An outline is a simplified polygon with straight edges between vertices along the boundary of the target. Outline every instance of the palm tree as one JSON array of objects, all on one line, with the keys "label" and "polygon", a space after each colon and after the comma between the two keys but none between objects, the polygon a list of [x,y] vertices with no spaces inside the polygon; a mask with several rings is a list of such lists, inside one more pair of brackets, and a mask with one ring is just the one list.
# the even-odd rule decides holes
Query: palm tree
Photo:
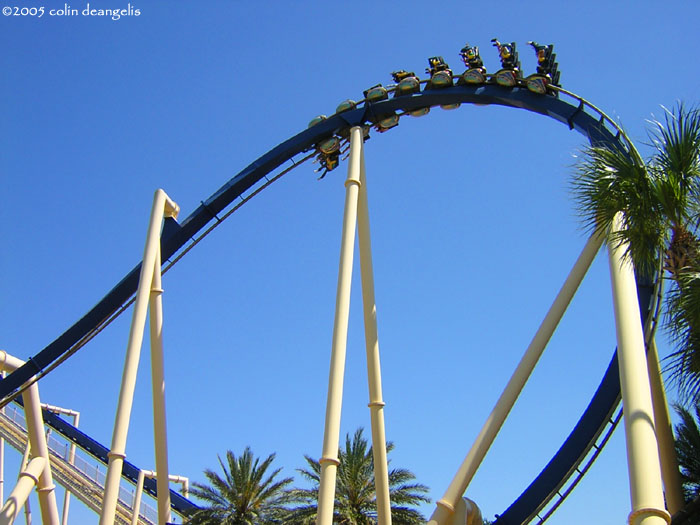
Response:
[{"label": "palm tree", "polygon": [[690,501],[700,496],[700,429],[698,425],[700,421],[700,404],[695,404],[695,420],[688,410],[681,406],[676,405],[675,409],[681,420],[679,424],[675,426],[676,436],[676,441],[675,446],[681,472],[684,494],[686,501]]},{"label": "palm tree", "polygon": [[666,315],[667,321],[667,327],[676,347],[668,357],[668,370],[678,386],[681,399],[691,404],[700,402],[700,266],[697,262],[680,273],[676,285],[670,291],[667,297]]},{"label": "palm tree", "polygon": [[291,477],[280,480],[275,479],[282,469],[275,469],[269,476],[267,472],[276,455],[272,453],[261,463],[259,458],[255,458],[249,446],[243,452],[239,457],[229,450],[226,454],[226,464],[219,455],[219,463],[223,472],[223,477],[208,468],[204,473],[210,484],[194,482],[191,494],[206,502],[207,506],[195,512],[189,519],[188,524],[195,525],[271,525],[283,523],[286,505],[294,501],[286,487],[293,481]]},{"label": "palm tree", "polygon": [[697,238],[697,224],[700,208],[700,111],[696,108],[686,108],[680,103],[673,111],[666,111],[664,122],[654,121],[650,136],[654,152],[646,163],[637,153],[598,147],[587,148],[577,167],[577,176],[572,184],[577,206],[586,226],[592,231],[610,232],[613,219],[619,211],[624,213],[623,227],[617,232],[609,234],[608,242],[617,245],[628,243],[628,256],[633,260],[638,276],[645,280],[651,278],[662,263],[673,283],[666,304],[667,328],[676,348],[669,358],[670,377],[679,385],[679,391],[690,399],[697,399],[700,394],[700,243]]},{"label": "palm tree", "polygon": [[[377,523],[377,517],[372,448],[363,436],[363,429],[359,428],[351,439],[349,433],[346,437],[345,449],[339,449],[339,458],[340,464],[337,471],[337,478],[333,522],[338,525],[372,525]],[[431,501],[427,497],[428,489],[425,485],[414,483],[415,475],[407,469],[390,469],[389,479],[392,525],[412,525],[425,523],[425,519],[418,511],[411,507]],[[290,510],[290,514],[284,522],[293,525],[311,525],[315,523],[317,508],[318,489],[320,481],[321,466],[319,462],[305,454],[308,469],[297,469],[314,487],[310,489],[294,489],[294,494],[303,504]],[[390,441],[387,445],[387,453],[395,447]]]}]

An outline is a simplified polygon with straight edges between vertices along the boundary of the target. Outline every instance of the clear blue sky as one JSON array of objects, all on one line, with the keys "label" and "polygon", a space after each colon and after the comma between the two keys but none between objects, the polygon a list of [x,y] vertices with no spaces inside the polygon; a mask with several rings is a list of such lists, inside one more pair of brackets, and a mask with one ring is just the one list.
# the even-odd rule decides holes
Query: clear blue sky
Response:
[{"label": "clear blue sky", "polygon": [[[487,69],[499,67],[491,38],[517,42],[525,72],[534,72],[535,57],[525,42],[555,43],[563,87],[588,99],[621,123],[644,152],[645,120],[678,100],[698,102],[697,25],[700,9],[696,2],[481,2],[355,2],[135,1],[141,15],[117,19],[85,17],[0,18],[2,120],[1,309],[2,348],[23,359],[38,352],[81,316],[140,260],[154,190],[162,186],[181,207],[183,218],[244,166],[347,98],[361,99],[364,88],[391,81],[390,72],[401,68],[423,73],[429,56],[442,55],[457,72],[463,70],[457,54],[465,42],[480,46]],[[468,106],[452,112],[435,109],[423,119],[403,119],[397,129],[371,137],[366,151],[387,433],[396,446],[393,463],[411,469],[439,500],[584,244],[568,190],[575,155],[585,140],[556,122],[514,109]],[[308,164],[292,172],[245,206],[164,277],[167,396],[171,472],[202,481],[202,469],[217,467],[216,455],[250,446],[260,456],[274,452],[286,476],[303,466],[303,454],[321,455],[346,164],[320,182]],[[575,423],[598,383],[615,346],[606,258],[600,256],[468,492],[489,518],[505,509],[546,463]],[[39,384],[43,401],[81,411],[81,429],[109,446],[131,311]],[[550,523],[569,524],[599,523],[623,524],[630,509],[622,428],[589,475]],[[359,288],[354,288],[341,433],[370,425]],[[127,450],[128,459],[142,468],[154,469],[148,347],[144,347]],[[93,523],[95,518],[75,504],[74,523]],[[96,8],[127,8],[127,1],[89,2]],[[42,3],[13,1],[2,4],[37,8]],[[64,2],[45,2],[46,9],[63,7]],[[81,11],[86,2],[69,3]]]}]

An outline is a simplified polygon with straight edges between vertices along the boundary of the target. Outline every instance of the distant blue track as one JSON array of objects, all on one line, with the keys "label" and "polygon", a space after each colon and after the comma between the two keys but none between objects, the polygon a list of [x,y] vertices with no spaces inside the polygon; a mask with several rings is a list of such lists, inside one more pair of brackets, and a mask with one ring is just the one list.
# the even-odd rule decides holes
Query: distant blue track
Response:
[{"label": "distant blue track", "polygon": [[[356,125],[373,124],[389,113],[455,103],[490,104],[523,109],[552,118],[585,135],[593,145],[625,150],[620,137],[612,133],[598,118],[587,113],[583,105],[576,106],[551,95],[536,95],[523,88],[505,88],[495,85],[459,86],[432,90],[373,103],[368,103],[359,108],[333,116],[285,141],[256,160],[232,178],[210,197],[180,224],[167,218],[161,241],[163,262],[179,251],[218,214],[269,173],[302,152],[309,150],[322,140]],[[523,493],[495,522],[499,525],[516,525],[528,520],[559,486],[587,452],[592,442],[607,422],[612,412],[619,402],[620,390],[617,368],[617,360],[615,355],[590,404],[565,442],[541,473]],[[0,382],[0,398],[5,399],[16,394],[23,384],[69,351],[83,338],[125,304],[137,290],[140,263],[120,281],[97,305],[59,337]],[[648,299],[642,302],[644,311],[648,306]]]}]

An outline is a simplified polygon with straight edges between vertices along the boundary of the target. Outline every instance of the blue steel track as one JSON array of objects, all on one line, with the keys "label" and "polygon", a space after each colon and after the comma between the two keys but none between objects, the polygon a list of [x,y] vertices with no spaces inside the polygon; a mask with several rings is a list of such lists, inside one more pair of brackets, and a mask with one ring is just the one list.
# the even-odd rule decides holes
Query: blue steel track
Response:
[{"label": "blue steel track", "polygon": [[[69,440],[75,443],[93,457],[105,465],[108,465],[108,455],[109,449],[75,427],[54,413],[42,408],[42,414],[45,424]],[[170,491],[172,509],[182,515],[187,515],[198,508],[195,504],[172,489]],[[136,484],[138,480],[140,469],[129,462],[125,460],[122,470],[122,477]],[[143,478],[143,491],[157,498],[156,478]],[[22,398],[18,397],[15,401],[22,406]]]},{"label": "blue steel track", "polygon": [[[233,177],[189,215],[182,223],[167,218],[161,238],[163,263],[181,250],[220,213],[268,174],[301,153],[312,150],[316,144],[335,135],[344,134],[353,126],[373,125],[388,114],[435,106],[462,103],[505,106],[522,109],[550,117],[581,133],[594,145],[628,151],[620,135],[609,130],[601,118],[587,113],[583,103],[574,105],[553,95],[537,95],[522,87],[510,88],[488,84],[477,86],[463,85],[429,90],[372,103],[367,101],[361,107],[335,115],[301,132],[270,150]],[[494,521],[498,525],[517,525],[529,521],[560,487],[587,453],[619,404],[620,392],[617,358],[615,353],[590,403],[566,440],[543,470],[515,501]],[[23,384],[77,346],[80,341],[122,307],[136,293],[141,264],[132,270],[85,315],[55,340],[0,382],[0,397],[5,404],[18,393]],[[106,456],[106,448],[64,422],[59,431],[84,448],[98,446]],[[651,286],[640,286],[640,306],[645,319],[651,298]],[[130,478],[128,467],[126,463],[123,474]]]}]

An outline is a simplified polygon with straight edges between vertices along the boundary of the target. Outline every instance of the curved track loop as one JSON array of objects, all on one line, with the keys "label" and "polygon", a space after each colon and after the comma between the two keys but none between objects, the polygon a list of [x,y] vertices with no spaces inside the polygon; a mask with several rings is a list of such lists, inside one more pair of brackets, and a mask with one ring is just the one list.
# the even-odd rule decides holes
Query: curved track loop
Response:
[{"label": "curved track loop", "polygon": [[[241,198],[268,174],[282,165],[300,154],[314,149],[314,145],[334,135],[346,136],[350,126],[375,125],[383,116],[395,112],[405,112],[427,107],[463,103],[486,105],[492,104],[528,110],[552,118],[585,135],[592,144],[622,150],[633,156],[639,155],[619,127],[599,110],[581,98],[567,91],[556,89],[558,96],[533,94],[523,87],[506,88],[491,84],[476,86],[456,86],[431,90],[372,103],[366,101],[360,107],[335,115],[292,137],[269,151],[233,177],[180,224],[172,219],[166,219],[161,240],[164,262],[193,243],[196,235],[237,199]],[[499,516],[495,523],[499,525],[515,525],[529,522],[557,492],[577,468],[607,425],[620,399],[617,358],[615,353],[592,400],[568,438],[540,474],[514,503]],[[10,402],[33,376],[41,377],[53,368],[54,364],[77,350],[130,300],[137,290],[140,263],[82,318],[20,368],[0,382],[0,407]],[[640,286],[640,304],[645,318],[649,310],[652,285]],[[564,102],[562,94],[573,100]]]}]

